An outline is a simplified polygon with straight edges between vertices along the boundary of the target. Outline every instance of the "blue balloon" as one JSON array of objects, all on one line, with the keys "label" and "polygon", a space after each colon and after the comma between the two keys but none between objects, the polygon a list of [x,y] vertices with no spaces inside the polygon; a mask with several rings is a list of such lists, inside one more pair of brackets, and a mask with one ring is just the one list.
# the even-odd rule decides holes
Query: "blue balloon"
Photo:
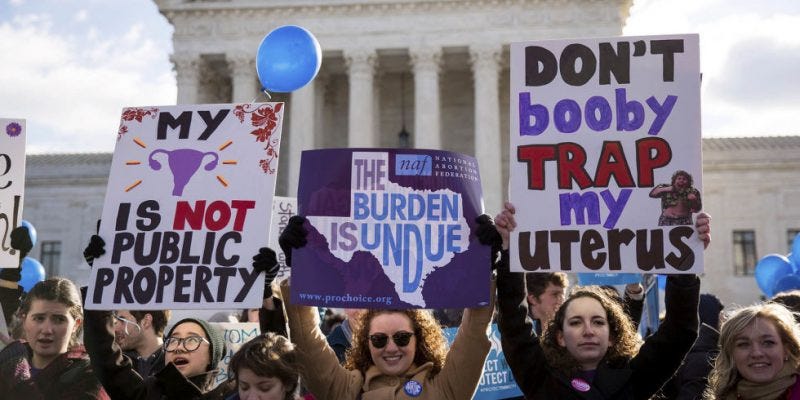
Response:
[{"label": "blue balloon", "polygon": [[39,261],[30,257],[24,257],[22,264],[21,279],[18,284],[24,289],[24,292],[28,292],[39,282],[45,280],[45,269]]},{"label": "blue balloon", "polygon": [[758,285],[762,292],[768,297],[775,295],[773,291],[778,281],[782,278],[792,274],[794,272],[791,264],[785,256],[778,254],[769,254],[758,261],[755,271],[755,278]]},{"label": "blue balloon", "polygon": [[773,295],[777,295],[778,293],[785,292],[793,290],[800,289],[800,275],[792,274],[784,277],[778,280],[775,285],[773,289]]},{"label": "blue balloon", "polygon": [[322,57],[320,45],[312,33],[302,27],[291,25],[287,25],[276,28],[264,37],[258,49],[256,59],[256,68],[259,79],[264,89],[273,92],[291,92],[304,86],[314,78],[320,69]]},{"label": "blue balloon", "polygon": [[21,222],[21,226],[25,226],[28,230],[32,245],[35,246],[37,239],[37,232],[33,225],[29,222],[26,220],[22,220]]},{"label": "blue balloon", "polygon": [[800,233],[794,239],[791,253],[787,256],[794,265],[796,269],[800,269]]}]

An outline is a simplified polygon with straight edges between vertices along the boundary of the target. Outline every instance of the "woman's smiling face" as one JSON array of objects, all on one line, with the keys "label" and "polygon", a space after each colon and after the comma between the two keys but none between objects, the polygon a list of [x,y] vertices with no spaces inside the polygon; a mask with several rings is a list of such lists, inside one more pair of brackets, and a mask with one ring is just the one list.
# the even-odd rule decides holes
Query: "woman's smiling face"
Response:
[{"label": "woman's smiling face", "polygon": [[403,346],[399,346],[395,341],[393,337],[396,333],[414,333],[413,323],[410,318],[403,313],[392,312],[378,314],[369,322],[369,334],[371,338],[374,335],[380,336],[387,335],[385,343],[382,347],[377,347],[370,341],[369,345],[372,361],[383,374],[391,376],[399,376],[405,373],[411,366],[415,357],[416,347],[416,337],[412,336],[407,344]]},{"label": "woman's smiling face", "polygon": [[756,318],[734,339],[733,357],[734,363],[739,373],[747,380],[757,383],[766,383],[771,382],[784,366],[785,359],[788,354],[781,337],[772,321],[764,318]]}]

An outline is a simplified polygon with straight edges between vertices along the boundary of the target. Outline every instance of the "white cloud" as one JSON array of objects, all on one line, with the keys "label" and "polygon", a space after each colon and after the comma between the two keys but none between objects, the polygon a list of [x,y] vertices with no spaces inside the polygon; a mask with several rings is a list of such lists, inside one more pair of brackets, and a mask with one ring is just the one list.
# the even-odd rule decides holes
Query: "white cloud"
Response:
[{"label": "white cloud", "polygon": [[75,22],[83,22],[87,20],[88,18],[88,12],[86,9],[83,9],[76,12],[73,18]]},{"label": "white cloud", "polygon": [[628,35],[683,33],[698,33],[700,37],[701,70],[703,74],[703,136],[743,136],[799,134],[793,115],[800,115],[800,81],[796,76],[800,68],[800,2],[784,0],[766,0],[758,2],[743,0],[637,0],[631,10],[631,15],[623,32]]},{"label": "white cloud", "polygon": [[121,110],[127,106],[161,105],[174,103],[176,96],[175,81],[167,65],[167,54],[150,39],[141,36],[141,26],[132,27],[120,37],[96,35],[58,35],[53,32],[50,18],[44,15],[25,15],[0,25],[0,54],[13,55],[0,64],[0,85],[6,95],[0,98],[0,108],[5,116],[26,118],[28,122],[28,151],[32,153],[50,151],[113,151]]}]

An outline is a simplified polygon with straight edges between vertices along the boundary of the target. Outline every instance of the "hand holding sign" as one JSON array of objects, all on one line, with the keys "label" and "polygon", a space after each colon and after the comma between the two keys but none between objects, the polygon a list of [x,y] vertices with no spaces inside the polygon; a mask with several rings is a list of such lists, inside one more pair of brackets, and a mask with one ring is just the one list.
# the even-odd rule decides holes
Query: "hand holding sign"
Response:
[{"label": "hand holding sign", "polygon": [[300,248],[306,245],[308,232],[304,225],[306,221],[306,217],[295,215],[289,219],[288,223],[279,238],[279,244],[286,257],[286,265],[291,267],[291,257],[292,249]]},{"label": "hand holding sign", "polygon": [[[502,246],[503,240],[494,223],[493,219],[488,214],[482,214],[476,218],[476,222],[478,225],[476,229],[476,234],[481,244],[491,246],[492,254],[492,260],[494,260],[496,254],[502,250]],[[493,262],[493,269],[495,265]]]},{"label": "hand holding sign", "polygon": [[[27,258],[26,257],[32,248],[34,239],[31,237],[29,228],[24,225],[13,229],[10,235],[10,247],[20,252],[20,264],[23,264]],[[22,268],[5,268],[0,271],[0,279],[12,282],[19,282],[22,277]]]},{"label": "hand holding sign", "polygon": [[254,256],[252,265],[254,270],[258,273],[265,272],[264,293],[263,298],[268,298],[273,295],[271,285],[277,275],[280,268],[275,251],[267,247],[263,247],[259,249],[259,253]]},{"label": "hand holding sign", "polygon": [[35,230],[32,230],[24,225],[13,229],[10,235],[11,241],[11,247],[19,251],[21,260],[25,258],[32,248],[35,241]]},{"label": "hand holding sign", "polygon": [[95,259],[106,253],[105,252],[105,242],[100,236],[96,235],[92,235],[89,243],[86,247],[83,253],[85,260],[89,266],[92,266]]}]

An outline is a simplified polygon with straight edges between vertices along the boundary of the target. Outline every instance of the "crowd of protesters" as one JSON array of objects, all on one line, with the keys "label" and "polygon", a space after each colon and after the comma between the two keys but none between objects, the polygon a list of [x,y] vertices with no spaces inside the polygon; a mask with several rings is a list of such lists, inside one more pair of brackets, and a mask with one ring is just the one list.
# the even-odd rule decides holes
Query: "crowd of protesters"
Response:
[{"label": "crowd of protesters", "polygon": [[[673,399],[800,400],[800,328],[795,311],[800,303],[800,293],[784,293],[767,303],[729,310],[712,294],[700,294],[700,279],[694,274],[669,275],[665,290],[666,310],[658,329],[642,337],[637,332],[645,292],[640,284],[626,285],[622,297],[615,287],[569,287],[569,277],[562,273],[525,274],[509,272],[509,234],[516,228],[515,207],[508,202],[494,220],[484,215],[477,220],[476,236],[497,253],[492,264],[491,302],[486,306],[461,310],[348,310],[345,316],[320,314],[316,308],[287,302],[291,288],[289,279],[274,283],[279,267],[274,250],[263,247],[253,258],[252,268],[266,276],[262,308],[241,310],[234,320],[259,323],[262,334],[244,344],[229,360],[229,379],[218,382],[218,364],[228,354],[222,332],[204,319],[189,317],[170,324],[170,310],[83,310],[80,290],[67,279],[52,277],[38,283],[25,294],[20,286],[20,268],[0,270],[0,301],[11,337],[2,338],[5,346],[0,353],[0,398],[17,399],[332,399],[470,399],[477,390],[491,346],[487,331],[493,320],[498,324],[503,352],[516,382],[526,399]],[[306,218],[295,216],[281,234],[280,243],[290,266],[292,250],[305,246],[308,227]],[[33,248],[26,227],[13,229],[10,244],[23,257]],[[710,241],[710,216],[700,212],[694,221],[698,236],[707,247]],[[88,264],[105,252],[105,241],[95,234],[84,252]],[[458,326],[454,341],[448,346],[442,327]]]}]

